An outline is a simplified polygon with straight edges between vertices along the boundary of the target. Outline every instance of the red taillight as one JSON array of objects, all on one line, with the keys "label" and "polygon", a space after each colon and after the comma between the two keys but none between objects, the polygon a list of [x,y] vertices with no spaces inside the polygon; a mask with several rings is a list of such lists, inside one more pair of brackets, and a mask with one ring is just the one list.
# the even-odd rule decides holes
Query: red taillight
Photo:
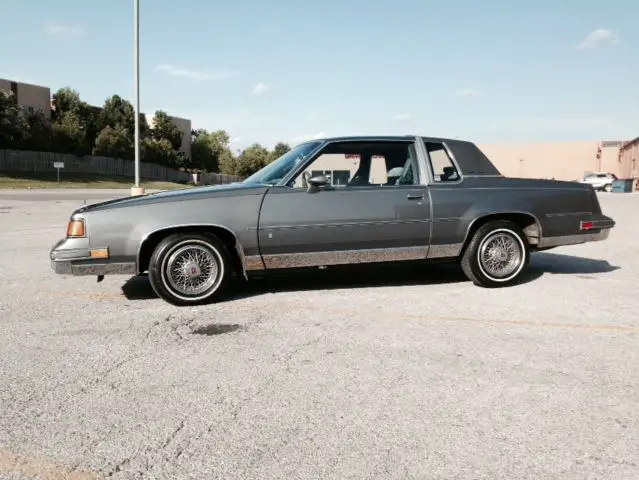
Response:
[{"label": "red taillight", "polygon": [[593,224],[591,221],[587,221],[585,222],[581,222],[581,230],[589,230],[593,228]]}]

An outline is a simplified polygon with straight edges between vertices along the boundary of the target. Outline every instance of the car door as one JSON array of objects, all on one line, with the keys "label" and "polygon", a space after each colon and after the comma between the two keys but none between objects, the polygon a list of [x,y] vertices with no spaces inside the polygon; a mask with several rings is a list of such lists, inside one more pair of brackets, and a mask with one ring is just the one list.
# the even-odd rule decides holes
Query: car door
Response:
[{"label": "car door", "polygon": [[[325,265],[407,260],[426,258],[430,237],[430,205],[427,187],[419,183],[418,176],[414,174],[415,182],[408,183],[331,186],[310,192],[306,187],[277,186],[270,189],[265,196],[260,214],[258,232],[260,250],[266,269]],[[313,165],[308,168],[309,172],[325,172],[326,168]],[[330,172],[344,172],[338,164]],[[339,183],[343,183],[343,174],[330,176],[340,177]]]}]

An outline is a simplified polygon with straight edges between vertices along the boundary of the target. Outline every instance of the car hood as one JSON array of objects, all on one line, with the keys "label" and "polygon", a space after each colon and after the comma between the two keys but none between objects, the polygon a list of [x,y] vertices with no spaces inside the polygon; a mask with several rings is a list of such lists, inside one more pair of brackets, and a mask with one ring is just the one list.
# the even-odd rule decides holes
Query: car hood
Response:
[{"label": "car hood", "polygon": [[268,187],[267,185],[257,184],[233,183],[229,184],[205,186],[163,191],[130,197],[122,197],[84,206],[76,210],[73,214],[101,210],[146,205],[176,201],[226,196],[251,194],[258,195],[263,193]]}]

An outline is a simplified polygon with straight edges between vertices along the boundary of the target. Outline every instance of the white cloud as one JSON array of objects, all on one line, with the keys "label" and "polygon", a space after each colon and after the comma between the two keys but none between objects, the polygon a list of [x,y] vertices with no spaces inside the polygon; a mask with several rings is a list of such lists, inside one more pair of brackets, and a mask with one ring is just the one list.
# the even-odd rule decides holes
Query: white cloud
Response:
[{"label": "white cloud", "polygon": [[73,25],[69,25],[53,23],[49,23],[45,28],[46,32],[51,35],[70,35],[79,36],[84,34],[84,28],[80,26]]},{"label": "white cloud", "polygon": [[156,71],[160,71],[172,76],[184,78],[196,81],[221,80],[232,76],[232,72],[227,70],[213,71],[208,71],[192,70],[168,64],[161,64],[156,67]]},{"label": "white cloud", "polygon": [[293,144],[298,144],[307,141],[322,138],[326,136],[324,132],[317,132],[319,133],[311,134],[303,134],[293,138],[289,142]]},{"label": "white cloud", "polygon": [[469,88],[466,88],[462,89],[458,89],[455,93],[456,96],[460,98],[468,98],[475,97],[479,94],[476,90]]},{"label": "white cloud", "polygon": [[411,117],[410,115],[406,113],[401,113],[403,114],[399,114],[393,117],[394,120],[399,121],[403,121],[411,119]]},{"label": "white cloud", "polygon": [[272,88],[271,87],[261,82],[260,82],[253,87],[252,92],[253,95],[260,95],[270,90]]},{"label": "white cloud", "polygon": [[581,43],[577,45],[576,50],[581,50],[585,49],[594,48],[603,44],[608,43],[614,43],[618,40],[618,36],[614,33],[607,29],[599,28],[594,30],[589,34],[585,38]]}]

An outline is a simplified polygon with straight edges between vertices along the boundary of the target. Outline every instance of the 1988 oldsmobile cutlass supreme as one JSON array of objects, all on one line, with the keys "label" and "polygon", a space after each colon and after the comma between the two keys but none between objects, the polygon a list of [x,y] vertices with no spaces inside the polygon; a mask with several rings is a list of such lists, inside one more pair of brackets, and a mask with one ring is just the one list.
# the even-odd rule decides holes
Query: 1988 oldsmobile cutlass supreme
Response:
[{"label": "1988 oldsmobile cutlass supreme", "polygon": [[240,183],[191,188],[123,198],[85,206],[71,213],[66,236],[49,251],[52,268],[60,274],[104,276],[110,274],[148,275],[153,289],[162,299],[176,305],[188,305],[215,301],[220,296],[231,276],[249,277],[282,269],[399,261],[447,261],[460,263],[465,275],[478,286],[496,287],[514,284],[527,267],[532,252],[573,244],[606,239],[616,222],[603,214],[592,186],[575,182],[504,177],[474,143],[460,140],[412,136],[326,138],[302,143]]}]

